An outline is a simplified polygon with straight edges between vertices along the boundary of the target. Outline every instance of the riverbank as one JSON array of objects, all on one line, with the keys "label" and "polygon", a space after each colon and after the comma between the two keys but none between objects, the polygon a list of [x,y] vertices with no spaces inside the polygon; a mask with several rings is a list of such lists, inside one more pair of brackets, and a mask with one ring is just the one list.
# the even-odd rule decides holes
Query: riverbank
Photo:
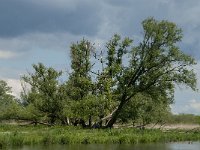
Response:
[{"label": "riverbank", "polygon": [[187,141],[200,141],[200,127],[193,130],[172,130],[164,131],[156,129],[147,129],[143,130],[132,128],[105,129],[84,129],[72,127],[55,126],[51,127],[43,126],[27,126],[5,125],[0,125],[0,148],[5,147],[15,146],[30,145],[39,145],[62,144],[127,144],[150,143],[160,142],[164,143],[168,142]]}]

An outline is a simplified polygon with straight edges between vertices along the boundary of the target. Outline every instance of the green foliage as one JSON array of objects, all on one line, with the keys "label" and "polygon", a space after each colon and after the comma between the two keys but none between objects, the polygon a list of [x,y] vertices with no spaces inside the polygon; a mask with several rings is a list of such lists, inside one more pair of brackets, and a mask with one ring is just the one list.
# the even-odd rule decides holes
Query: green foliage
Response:
[{"label": "green foliage", "polygon": [[9,87],[5,81],[1,80],[0,81],[0,104],[3,109],[4,105],[6,107],[8,105],[10,105],[10,102],[11,104],[14,99],[14,96],[11,95],[11,87]]},{"label": "green foliage", "polygon": [[170,112],[169,103],[163,103],[166,101],[160,98],[157,100],[154,98],[148,96],[141,93],[136,94],[131,101],[130,100],[123,109],[119,116],[119,120],[120,118],[122,123],[129,123],[131,120],[134,126],[139,125],[145,126],[146,125],[151,124],[149,123],[161,124],[165,123],[171,115]]},{"label": "green foliage", "polygon": [[200,116],[195,115],[191,114],[180,114],[176,115],[172,114],[171,113],[170,118],[166,119],[166,123],[169,124],[200,124]]},{"label": "green foliage", "polygon": [[[67,105],[68,117],[73,117],[76,122],[77,119],[81,119],[84,122],[88,119],[91,118],[92,113],[91,110],[93,104],[92,102],[93,98],[92,94],[93,84],[89,72],[90,74],[91,68],[91,64],[90,60],[92,47],[91,43],[83,39],[80,43],[72,44],[70,52],[71,52],[71,64],[72,72],[69,76],[69,80],[66,83],[66,93],[69,98],[69,102],[65,105]],[[85,127],[85,123],[82,124],[84,124]]]},{"label": "green foliage", "polygon": [[[118,101],[120,102],[117,108],[107,126],[110,127],[115,123],[120,113],[125,105],[131,100],[139,93],[149,96],[153,98],[156,97],[155,100],[160,100],[169,105],[173,102],[174,89],[176,84],[182,84],[196,90],[196,78],[195,74],[192,69],[188,67],[196,64],[195,60],[190,56],[183,53],[177,45],[177,42],[181,42],[182,34],[181,29],[179,28],[173,23],[166,21],[157,21],[152,18],[148,18],[142,22],[144,33],[143,41],[137,46],[132,47],[130,54],[131,58],[129,60],[130,63],[128,67],[124,67],[120,70],[124,70],[123,73],[118,76],[114,76],[118,79],[119,84],[116,88],[118,95]],[[116,44],[119,45],[119,43]]]},{"label": "green foliage", "polygon": [[27,111],[31,113],[34,118],[37,116],[48,117],[51,124],[54,124],[55,122],[59,117],[63,108],[63,102],[65,97],[63,97],[63,88],[59,83],[58,78],[61,76],[62,72],[58,72],[52,68],[47,68],[41,63],[37,64],[39,65],[33,65],[34,70],[35,72],[31,74],[31,72],[28,76],[24,76],[22,79],[31,86],[31,90],[27,93],[22,93],[22,97],[27,99],[23,99],[25,104],[27,104],[27,108],[26,106]]},{"label": "green foliage", "polygon": [[74,44],[72,44],[71,49],[71,64],[72,72],[69,77],[69,79],[67,82],[67,93],[71,99],[76,100],[80,100],[82,99],[90,92],[92,87],[92,83],[91,78],[89,73],[91,70],[91,65],[90,61],[91,53],[92,48],[91,43],[83,39],[80,43]]},{"label": "green foliage", "polygon": [[19,114],[20,107],[18,102],[16,98],[12,95],[11,94],[11,87],[9,87],[5,81],[1,80],[0,81],[0,120],[17,119]]}]

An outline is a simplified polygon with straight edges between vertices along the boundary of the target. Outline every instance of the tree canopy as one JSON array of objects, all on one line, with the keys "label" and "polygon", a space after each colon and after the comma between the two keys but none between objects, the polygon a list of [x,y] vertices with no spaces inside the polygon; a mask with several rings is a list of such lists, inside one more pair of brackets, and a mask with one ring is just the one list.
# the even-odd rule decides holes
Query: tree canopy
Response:
[{"label": "tree canopy", "polygon": [[[186,54],[180,49],[179,44],[183,36],[182,31],[176,24],[165,20],[159,21],[152,18],[147,18],[142,23],[143,30],[142,35],[142,39],[137,45],[133,44],[133,39],[128,37],[122,38],[117,33],[112,37],[100,51],[89,41],[84,39],[79,42],[72,44],[70,48],[71,64],[71,71],[67,80],[61,84],[58,79],[62,75],[62,71],[57,71],[51,67],[46,67],[41,63],[33,66],[34,72],[24,76],[23,81],[31,86],[31,89],[27,92],[22,93],[22,110],[28,113],[31,118],[37,121],[46,121],[52,125],[57,123],[77,125],[80,124],[84,127],[100,127],[111,128],[117,122],[142,122],[143,124],[163,122],[165,116],[169,115],[170,111],[169,107],[174,101],[174,94],[176,85],[182,85],[190,88],[196,91],[196,76],[192,68],[196,63],[193,57]],[[11,89],[2,81],[0,95],[7,97],[11,96],[4,94]],[[6,99],[12,99],[11,97]]]},{"label": "tree canopy", "polygon": [[[165,101],[173,101],[174,90],[176,84],[182,84],[187,86],[195,90],[196,88],[196,79],[195,74],[192,69],[188,67],[196,64],[195,60],[190,56],[182,52],[178,46],[177,43],[181,41],[182,35],[182,30],[173,23],[166,21],[158,21],[152,18],[148,18],[142,22],[143,28],[143,39],[138,46],[134,46],[130,48],[129,53],[130,54],[129,65],[128,67],[123,66],[120,70],[124,70],[118,77],[118,74],[115,76],[117,80],[117,88],[113,91],[118,93],[118,98],[119,104],[108,122],[106,126],[110,127],[116,122],[117,118],[125,104],[132,100],[134,100],[134,96],[139,93],[146,94],[150,96],[155,99],[165,99]],[[113,46],[116,52],[118,46],[122,44],[119,42]],[[112,42],[116,40],[116,36]],[[117,56],[115,58],[117,61]]]}]

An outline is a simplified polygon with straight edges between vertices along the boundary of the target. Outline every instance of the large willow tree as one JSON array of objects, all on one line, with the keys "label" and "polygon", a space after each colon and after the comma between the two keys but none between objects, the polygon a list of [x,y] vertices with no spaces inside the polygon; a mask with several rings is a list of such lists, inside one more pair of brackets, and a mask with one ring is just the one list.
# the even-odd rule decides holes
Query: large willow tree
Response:
[{"label": "large willow tree", "polygon": [[130,47],[129,52],[129,62],[128,66],[123,65],[122,60],[121,60],[125,54],[126,51],[132,41],[126,39],[120,42],[120,36],[115,36],[109,43],[107,47],[108,49],[108,57],[112,52],[112,59],[108,58],[108,65],[105,71],[109,70],[108,76],[109,78],[112,71],[112,78],[115,83],[113,86],[114,87],[112,92],[117,95],[116,99],[118,102],[116,109],[109,115],[109,119],[105,127],[112,127],[118,118],[118,117],[125,105],[131,101],[134,101],[137,94],[141,93],[150,96],[154,97],[155,100],[163,99],[170,104],[173,100],[175,85],[179,84],[187,86],[195,90],[196,88],[196,79],[195,74],[191,68],[191,66],[195,65],[195,60],[190,56],[182,52],[177,44],[182,38],[182,30],[175,25],[174,23],[166,21],[158,21],[152,18],[148,18],[142,22],[143,30],[143,39],[138,46],[134,46]]},{"label": "large willow tree", "polygon": [[[178,45],[182,38],[182,30],[176,26],[176,24],[166,21],[158,21],[152,18],[148,18],[142,22],[143,30],[143,40],[137,45],[132,45],[133,40],[126,38],[122,40],[119,35],[114,35],[112,39],[106,44],[106,49],[107,53],[103,62],[101,58],[99,58],[104,67],[100,73],[96,73],[97,77],[96,85],[102,85],[97,90],[104,95],[104,99],[113,102],[113,110],[101,117],[99,122],[106,120],[105,127],[112,127],[119,117],[126,105],[130,102],[138,101],[136,95],[141,94],[157,102],[161,101],[168,107],[173,101],[175,85],[179,84],[187,86],[195,90],[196,88],[196,77],[191,67],[196,64],[194,58],[182,52]],[[89,64],[86,56],[87,52],[83,53],[84,46],[83,45],[82,54],[72,46],[71,53],[72,51],[72,61],[76,56],[80,61],[82,56],[85,61],[85,65],[82,66],[83,62],[76,62],[82,64],[76,66],[72,65],[72,67],[75,72],[80,72],[77,70],[85,70]],[[84,88],[79,89],[84,93],[88,93],[88,88]],[[86,46],[88,44],[82,43]],[[72,64],[76,64],[73,61]]]}]

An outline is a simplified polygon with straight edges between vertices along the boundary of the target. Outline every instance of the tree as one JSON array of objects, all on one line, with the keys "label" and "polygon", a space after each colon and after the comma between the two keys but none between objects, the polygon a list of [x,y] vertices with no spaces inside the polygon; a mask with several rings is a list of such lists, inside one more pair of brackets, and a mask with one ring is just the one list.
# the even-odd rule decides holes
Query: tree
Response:
[{"label": "tree", "polygon": [[[36,116],[40,115],[48,118],[50,123],[53,124],[59,119],[66,123],[66,117],[71,118],[71,122],[75,125],[80,124],[84,127],[88,124],[90,127],[95,121],[100,126],[104,125],[105,128],[111,128],[118,119],[131,119],[135,120],[140,119],[145,123],[160,121],[162,118],[158,117],[162,114],[160,107],[167,114],[170,105],[174,100],[174,91],[177,84],[184,85],[196,91],[196,76],[191,67],[196,64],[194,58],[182,52],[178,45],[182,38],[182,30],[173,23],[164,20],[158,21],[152,18],[148,18],[142,22],[143,30],[143,40],[137,45],[133,45],[133,40],[129,38],[122,39],[119,35],[114,35],[111,40],[105,46],[106,54],[101,51],[100,55],[97,55],[92,44],[88,41],[84,39],[82,41],[72,44],[70,51],[71,53],[71,65],[72,71],[69,75],[69,79],[63,84],[59,84],[58,77],[62,74],[51,68],[46,68],[43,64],[33,65],[35,72],[23,77],[24,81],[31,85],[31,90],[24,98],[31,111]],[[91,63],[95,59],[99,60],[99,63]],[[102,70],[98,69],[101,64]],[[38,110],[33,112],[34,108]],[[94,54],[94,58],[90,57]],[[145,115],[147,113],[152,115]]]},{"label": "tree", "polygon": [[44,117],[46,116],[49,120],[49,124],[54,124],[56,120],[60,119],[60,116],[62,112],[63,108],[63,101],[64,101],[66,97],[64,95],[63,87],[59,84],[58,79],[61,76],[62,72],[59,72],[50,67],[50,68],[45,67],[42,63],[37,64],[39,65],[33,65],[33,66],[35,72],[23,77],[22,79],[31,86],[31,89],[27,94],[23,95],[24,100],[26,105],[30,107],[29,111],[34,114],[33,116],[41,115],[39,116]]},{"label": "tree", "polygon": [[17,119],[18,117],[19,103],[18,105],[17,99],[10,93],[12,93],[11,88],[12,87],[9,87],[5,81],[1,80],[0,81],[0,119],[4,120],[11,119]]},{"label": "tree", "polygon": [[93,99],[91,95],[93,91],[93,85],[90,73],[92,66],[90,60],[91,56],[91,52],[93,48],[91,43],[84,39],[83,40],[79,42],[81,43],[72,44],[70,52],[71,52],[71,65],[72,71],[70,75],[69,74],[69,79],[66,84],[66,91],[68,96],[71,101],[71,103],[70,101],[72,115],[70,116],[74,118],[74,124],[78,124],[76,123],[81,121],[83,126],[87,126],[85,124],[86,119],[89,120],[89,124],[91,125],[92,114],[88,111],[86,110],[91,107],[92,103],[91,104],[91,99]]},{"label": "tree", "polygon": [[[113,87],[115,87],[112,92],[117,97],[115,97],[118,102],[116,109],[112,113],[108,115],[110,119],[109,120],[106,125],[106,127],[112,127],[118,118],[122,110],[126,104],[130,101],[134,101],[134,96],[139,93],[147,93],[150,95],[159,95],[166,98],[166,100],[173,99],[175,84],[181,84],[185,85],[195,90],[196,88],[196,79],[195,74],[191,68],[189,67],[196,64],[195,60],[190,56],[183,53],[177,45],[177,43],[181,41],[182,37],[182,30],[173,23],[166,21],[157,21],[152,18],[148,18],[142,22],[143,27],[144,31],[143,40],[138,46],[134,46],[129,50],[130,57],[128,66],[121,65],[119,71],[112,75],[112,79],[115,83]],[[120,42],[120,37],[116,41],[116,36],[109,42],[108,51],[115,51],[111,64],[107,65],[106,69],[103,71],[105,72],[111,68],[110,66],[114,66],[117,64],[118,56],[116,52],[120,50],[121,44],[127,42]],[[127,44],[123,49],[125,49],[131,44]],[[126,55],[123,54],[120,58]]]},{"label": "tree", "polygon": [[80,100],[84,98],[91,90],[92,83],[90,75],[91,67],[92,67],[90,62],[91,52],[92,48],[91,43],[83,39],[80,43],[74,44],[72,44],[70,52],[71,52],[71,64],[72,72],[69,77],[69,79],[67,82],[69,89],[68,93],[70,98],[74,100]]}]

